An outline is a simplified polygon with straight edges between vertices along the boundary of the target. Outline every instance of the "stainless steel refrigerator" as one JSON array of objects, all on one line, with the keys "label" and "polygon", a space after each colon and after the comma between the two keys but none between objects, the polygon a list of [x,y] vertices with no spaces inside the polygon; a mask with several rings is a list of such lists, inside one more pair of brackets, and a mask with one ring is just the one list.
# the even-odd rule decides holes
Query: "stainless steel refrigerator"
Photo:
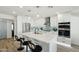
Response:
[{"label": "stainless steel refrigerator", "polygon": [[30,32],[31,24],[29,23],[23,23],[22,26],[22,33],[29,32]]}]

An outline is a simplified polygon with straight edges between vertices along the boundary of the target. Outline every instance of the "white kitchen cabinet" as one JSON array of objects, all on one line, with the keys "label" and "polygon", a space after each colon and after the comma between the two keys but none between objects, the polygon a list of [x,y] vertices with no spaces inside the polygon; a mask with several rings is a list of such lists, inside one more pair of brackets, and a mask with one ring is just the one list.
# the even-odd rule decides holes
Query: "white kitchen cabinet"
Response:
[{"label": "white kitchen cabinet", "polygon": [[0,21],[0,39],[8,37],[7,36],[7,26],[6,22]]},{"label": "white kitchen cabinet", "polygon": [[[0,38],[1,36],[1,26],[0,27]],[[1,21],[0,23],[1,24]]]},{"label": "white kitchen cabinet", "polygon": [[50,20],[50,25],[53,27],[58,27],[58,19],[56,15],[55,17],[51,17]]},{"label": "white kitchen cabinet", "polygon": [[63,15],[61,14],[57,14],[58,16],[58,22],[63,22]]},{"label": "white kitchen cabinet", "polygon": [[11,38],[11,33],[12,35],[11,30],[11,21],[7,22],[9,20],[4,19],[0,19],[0,39],[7,38]]},{"label": "white kitchen cabinet", "polygon": [[70,38],[62,37],[58,37],[58,40],[57,41],[61,43],[68,44],[66,45],[71,45],[71,39]]},{"label": "white kitchen cabinet", "polygon": [[[58,17],[58,23],[60,23],[58,25],[59,29],[58,27],[58,31],[61,30],[59,31],[64,30],[62,33],[65,31],[69,31],[70,31],[70,38],[65,37],[64,38],[64,34],[66,34],[66,32],[63,34],[63,36],[59,35],[57,41],[64,44],[69,45],[71,46],[71,17],[69,14],[59,14]],[[69,25],[70,27],[70,28],[67,28],[69,29],[62,27],[64,28],[60,27],[59,26],[60,25],[61,26],[62,25],[66,25],[64,26]],[[65,22],[70,22],[70,24],[60,24],[61,23],[67,23]]]},{"label": "white kitchen cabinet", "polygon": [[71,16],[68,14],[58,14],[58,22],[70,22]]},{"label": "white kitchen cabinet", "polygon": [[42,48],[42,52],[48,52],[49,50],[49,44],[35,39],[30,40],[33,41],[31,42],[37,45],[40,45]]}]

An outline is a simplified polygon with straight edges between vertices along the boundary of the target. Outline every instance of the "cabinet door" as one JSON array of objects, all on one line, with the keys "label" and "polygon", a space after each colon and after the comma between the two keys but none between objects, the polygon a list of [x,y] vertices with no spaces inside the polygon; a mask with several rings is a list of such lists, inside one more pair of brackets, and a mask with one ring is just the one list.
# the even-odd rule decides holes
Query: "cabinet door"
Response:
[{"label": "cabinet door", "polygon": [[65,15],[62,17],[64,22],[70,22],[70,16],[69,15]]},{"label": "cabinet door", "polygon": [[63,19],[63,15],[62,14],[58,14],[58,22],[63,22],[64,20]]},{"label": "cabinet door", "polygon": [[34,42],[42,47],[42,52],[49,52],[49,44],[35,39],[34,38],[32,42]]},{"label": "cabinet door", "polygon": [[0,25],[0,37],[2,40],[3,36],[3,29],[4,31],[3,26],[3,22],[1,20]]},{"label": "cabinet door", "polygon": [[57,41],[62,43],[62,42],[64,38],[65,37],[58,37]]},{"label": "cabinet door", "polygon": [[1,21],[0,23],[0,40],[1,38],[2,31],[1,30],[2,30],[1,25]]},{"label": "cabinet door", "polygon": [[69,38],[65,38],[65,43],[71,45],[71,39]]},{"label": "cabinet door", "polygon": [[62,37],[58,37],[58,40],[57,41],[61,43],[67,44],[71,46],[71,39],[70,38]]},{"label": "cabinet door", "polygon": [[65,14],[62,14],[58,15],[58,22],[70,22],[71,17],[69,16],[71,15]]},{"label": "cabinet door", "polygon": [[6,38],[7,36],[7,26],[6,22],[2,22],[2,38]]},{"label": "cabinet door", "polygon": [[50,20],[51,23],[50,23],[52,27],[58,27],[58,21],[57,17],[51,17]]},{"label": "cabinet door", "polygon": [[6,38],[7,36],[7,26],[6,22],[0,21],[0,38],[3,39],[1,38]]},{"label": "cabinet door", "polygon": [[3,38],[7,38],[7,23],[5,22],[3,22],[3,29],[2,27]]}]

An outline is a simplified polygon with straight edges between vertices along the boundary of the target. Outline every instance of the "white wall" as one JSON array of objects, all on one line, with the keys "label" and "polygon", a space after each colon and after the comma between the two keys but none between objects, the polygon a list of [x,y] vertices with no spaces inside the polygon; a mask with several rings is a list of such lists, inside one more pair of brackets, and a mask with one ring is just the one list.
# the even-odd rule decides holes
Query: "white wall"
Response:
[{"label": "white wall", "polygon": [[71,16],[71,38],[72,42],[71,40],[72,44],[76,44],[79,45],[79,17],[73,16]]}]

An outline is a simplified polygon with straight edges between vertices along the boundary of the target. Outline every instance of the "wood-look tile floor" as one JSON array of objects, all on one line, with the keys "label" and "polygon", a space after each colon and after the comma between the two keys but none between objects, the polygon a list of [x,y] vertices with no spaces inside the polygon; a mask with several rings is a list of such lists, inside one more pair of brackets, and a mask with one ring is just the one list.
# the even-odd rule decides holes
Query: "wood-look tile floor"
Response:
[{"label": "wood-look tile floor", "polygon": [[16,41],[12,39],[1,39],[0,42],[0,52],[17,52],[17,49],[19,46],[20,45],[19,42]]},{"label": "wood-look tile floor", "polygon": [[79,46],[72,44],[71,48],[69,47],[68,47],[57,45],[57,52],[79,52]]},{"label": "wood-look tile floor", "polygon": [[[18,48],[19,48],[20,43],[13,39],[1,39],[0,42],[0,52],[18,52],[17,49]],[[72,44],[72,48],[70,48],[63,46],[57,45],[57,52],[79,52],[79,46],[73,45]]]}]

